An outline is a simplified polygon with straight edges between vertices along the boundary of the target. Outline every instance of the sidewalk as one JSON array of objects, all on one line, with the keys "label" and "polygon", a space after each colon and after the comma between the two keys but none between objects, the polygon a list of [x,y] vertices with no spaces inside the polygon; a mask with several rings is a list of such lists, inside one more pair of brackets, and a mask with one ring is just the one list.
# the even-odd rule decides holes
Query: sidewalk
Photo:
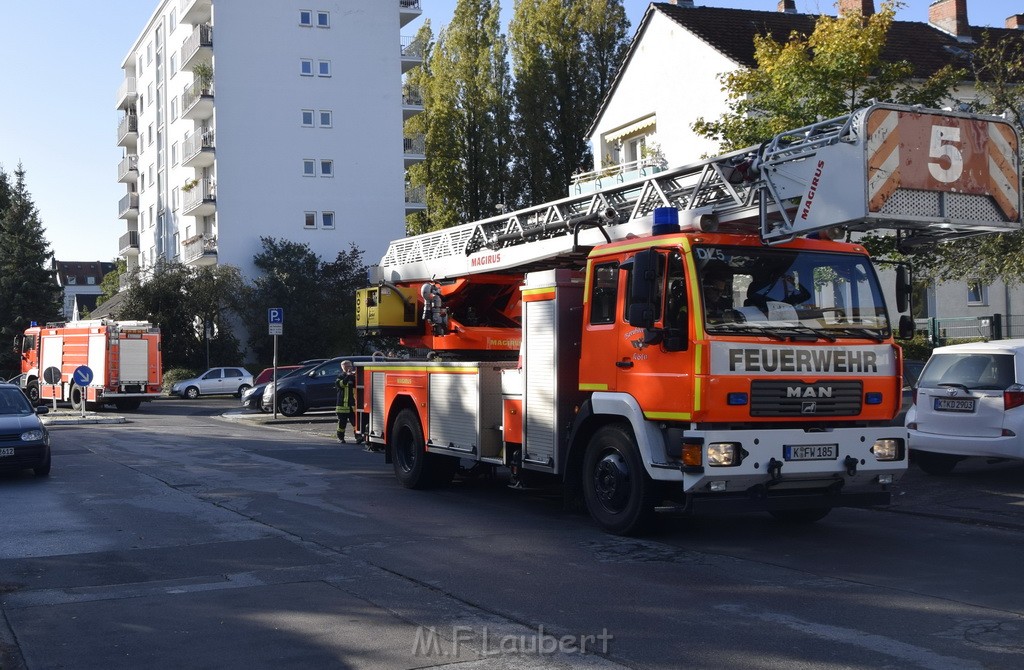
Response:
[{"label": "sidewalk", "polygon": [[68,425],[104,424],[119,424],[128,422],[126,417],[106,412],[95,412],[75,410],[68,408],[57,408],[49,407],[49,412],[39,415],[40,420],[45,426]]}]

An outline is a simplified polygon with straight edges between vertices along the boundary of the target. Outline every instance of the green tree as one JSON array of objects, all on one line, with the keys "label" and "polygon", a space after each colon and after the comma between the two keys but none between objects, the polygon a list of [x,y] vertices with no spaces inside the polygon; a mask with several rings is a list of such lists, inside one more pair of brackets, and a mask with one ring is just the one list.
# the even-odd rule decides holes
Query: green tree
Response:
[{"label": "green tree", "polygon": [[248,345],[259,361],[271,363],[273,342],[265,329],[267,309],[280,306],[287,312],[283,335],[278,342],[278,362],[294,363],[301,360],[361,352],[364,346],[356,334],[354,317],[355,289],[365,286],[366,268],[362,261],[362,252],[352,245],[348,252],[340,252],[332,262],[325,262],[305,244],[265,237],[260,239],[263,250],[254,257],[254,264],[262,273],[245,292],[245,322],[251,325]]},{"label": "green tree", "polygon": [[[62,306],[62,292],[55,280],[53,268],[53,256],[45,236],[45,231],[26,184],[26,172],[20,164],[14,172],[14,183],[0,167],[0,341],[9,344],[33,321],[42,323],[59,320]],[[0,376],[5,379],[19,370],[18,355],[7,345],[0,348]]]},{"label": "green tree", "polygon": [[507,48],[500,30],[500,3],[496,0],[458,0],[453,18],[430,47],[426,67],[414,77],[424,94],[425,116],[409,126],[424,129],[426,162],[412,171],[411,185],[426,185],[427,215],[412,221],[414,231],[439,229],[493,215],[497,204],[505,202],[504,190],[507,186],[508,96]]},{"label": "green tree", "polygon": [[163,368],[168,369],[179,367],[197,369],[206,367],[208,355],[211,364],[228,365],[241,363],[242,357],[238,340],[233,333],[241,307],[238,298],[243,295],[244,285],[238,268],[222,265],[197,268],[179,263],[161,263],[143,282],[138,269],[130,273],[126,295],[119,312],[119,319],[149,320],[161,328]]},{"label": "green tree", "polygon": [[622,0],[518,0],[509,30],[514,80],[514,177],[520,200],[514,205],[530,205],[564,197],[573,173],[592,168],[592,159],[586,132],[610,86],[628,44],[626,38],[629,27]]},{"label": "green tree", "polygon": [[769,35],[755,36],[755,67],[736,70],[721,76],[729,110],[721,119],[698,119],[693,128],[697,134],[720,142],[723,151],[753,146],[787,130],[851,112],[873,99],[934,107],[950,98],[958,83],[968,75],[965,70],[945,66],[923,82],[914,81],[912,65],[905,61],[890,62],[883,60],[882,52],[897,9],[902,4],[896,0],[885,0],[877,13],[865,18],[857,12],[838,17],[820,16],[810,37],[793,32],[785,44],[777,42]]},{"label": "green tree", "polygon": [[121,277],[127,273],[127,263],[122,257],[115,260],[115,269],[104,276],[101,282],[101,294],[97,300],[97,306],[101,305],[118,293],[120,289],[120,283]]}]

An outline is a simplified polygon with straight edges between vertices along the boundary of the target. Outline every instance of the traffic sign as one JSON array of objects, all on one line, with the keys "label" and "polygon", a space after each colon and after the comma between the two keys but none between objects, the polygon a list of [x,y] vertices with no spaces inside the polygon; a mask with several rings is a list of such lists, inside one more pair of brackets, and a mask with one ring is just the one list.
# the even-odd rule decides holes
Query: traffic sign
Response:
[{"label": "traffic sign", "polygon": [[283,324],[279,323],[269,323],[269,335],[283,335]]},{"label": "traffic sign", "polygon": [[82,365],[75,369],[73,376],[74,383],[81,387],[88,386],[93,381],[94,375],[93,371],[88,366]]},{"label": "traffic sign", "polygon": [[48,384],[58,384],[61,380],[61,369],[55,366],[51,366],[44,369],[43,376],[44,382]]},{"label": "traffic sign", "polygon": [[268,308],[268,324],[283,324],[284,320],[284,313],[283,308]]}]

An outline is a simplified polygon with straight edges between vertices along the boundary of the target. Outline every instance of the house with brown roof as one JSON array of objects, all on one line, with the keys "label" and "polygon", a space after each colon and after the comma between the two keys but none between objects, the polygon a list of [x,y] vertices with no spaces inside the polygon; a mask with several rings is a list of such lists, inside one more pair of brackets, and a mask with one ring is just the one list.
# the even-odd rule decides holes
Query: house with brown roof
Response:
[{"label": "house with brown roof", "polygon": [[76,320],[96,307],[97,298],[102,294],[101,284],[104,276],[117,268],[113,262],[53,261],[53,266],[57,283],[63,290],[63,319],[68,320]]},{"label": "house with brown roof", "polygon": [[[716,119],[729,111],[720,75],[741,68],[755,68],[754,36],[771,35],[777,42],[785,42],[793,31],[810,36],[819,15],[796,13],[794,0],[778,0],[774,11],[767,8],[776,0],[765,0],[765,11],[700,6],[693,0],[674,0],[651,4],[640,23],[621,66],[588,132],[595,162],[592,175],[577,175],[581,182],[591,176],[638,175],[652,159],[650,150],[655,146],[667,166],[682,166],[718,152],[717,142],[695,135],[691,127],[698,118]],[[904,60],[912,64],[915,79],[924,80],[947,64],[969,68],[971,47],[981,43],[985,30],[997,39],[1007,36],[1024,36],[1024,13],[1007,17],[1005,29],[971,27],[967,12],[968,0],[934,0],[929,6],[929,22],[894,21],[882,56],[889,61]],[[970,278],[962,282],[918,285],[915,316],[928,317],[1004,315],[1004,321],[1020,325],[1012,334],[1024,337],[1024,289],[996,284],[988,285]],[[868,16],[875,12],[874,0],[839,0],[839,13],[858,12]],[[973,80],[962,83],[950,105],[978,99]],[[573,183],[569,194],[591,189],[593,184]],[[977,336],[973,331],[962,336]]]}]

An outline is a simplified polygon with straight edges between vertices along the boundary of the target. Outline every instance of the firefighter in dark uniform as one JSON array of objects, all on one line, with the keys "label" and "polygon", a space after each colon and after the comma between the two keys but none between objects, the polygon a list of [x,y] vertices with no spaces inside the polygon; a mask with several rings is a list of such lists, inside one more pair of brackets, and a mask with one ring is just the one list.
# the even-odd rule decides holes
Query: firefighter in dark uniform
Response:
[{"label": "firefighter in dark uniform", "polygon": [[341,364],[341,372],[336,380],[337,394],[337,402],[336,411],[338,423],[337,430],[337,436],[340,442],[345,443],[346,424],[351,423],[354,431],[356,442],[360,444],[363,440],[355,421],[355,387],[356,383],[355,370],[351,361],[345,359]]}]

